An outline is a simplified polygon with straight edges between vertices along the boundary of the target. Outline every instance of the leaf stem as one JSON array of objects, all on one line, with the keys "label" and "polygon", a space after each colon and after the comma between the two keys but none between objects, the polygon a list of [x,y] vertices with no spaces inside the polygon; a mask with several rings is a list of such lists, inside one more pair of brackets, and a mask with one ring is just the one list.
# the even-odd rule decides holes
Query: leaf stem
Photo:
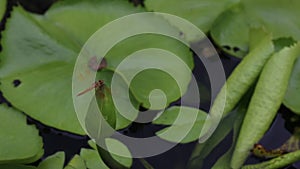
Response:
[{"label": "leaf stem", "polygon": [[145,169],[154,169],[153,165],[152,167],[151,164],[144,159],[143,158],[139,158],[139,160],[143,165]]}]

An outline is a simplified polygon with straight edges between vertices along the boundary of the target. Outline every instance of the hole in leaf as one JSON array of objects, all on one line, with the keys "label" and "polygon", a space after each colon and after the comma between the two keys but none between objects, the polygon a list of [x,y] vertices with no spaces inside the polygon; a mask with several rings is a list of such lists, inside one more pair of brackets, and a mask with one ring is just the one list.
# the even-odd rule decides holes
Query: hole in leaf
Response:
[{"label": "hole in leaf", "polygon": [[13,83],[14,87],[18,87],[21,83],[21,81],[17,79],[13,81]]},{"label": "hole in leaf", "polygon": [[231,50],[231,47],[226,45],[222,47],[227,50]]},{"label": "hole in leaf", "polygon": [[131,2],[136,6],[141,5],[143,8],[144,6],[144,0],[128,0]]},{"label": "hole in leaf", "polygon": [[233,50],[235,52],[237,52],[241,50],[237,47],[234,47]]},{"label": "hole in leaf", "polygon": [[180,37],[183,38],[184,38],[184,33],[180,31],[179,34]]}]

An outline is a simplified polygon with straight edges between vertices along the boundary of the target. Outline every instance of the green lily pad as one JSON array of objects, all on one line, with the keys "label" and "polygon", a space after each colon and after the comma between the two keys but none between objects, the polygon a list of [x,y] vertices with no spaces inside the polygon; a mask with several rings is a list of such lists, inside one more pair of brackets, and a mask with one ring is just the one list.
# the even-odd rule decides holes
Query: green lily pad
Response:
[{"label": "green lily pad", "polygon": [[0,164],[7,163],[29,163],[34,161],[39,158],[43,155],[43,144],[42,139],[39,135],[38,130],[32,125],[27,125],[26,120],[26,116],[20,112],[11,108],[9,108],[3,105],[0,105],[0,117],[1,121],[0,126],[0,150],[1,148],[0,155]]},{"label": "green lily pad", "polygon": [[81,149],[80,155],[84,160],[87,168],[90,169],[109,169],[102,160],[99,155],[97,151],[98,150],[87,149],[83,149],[85,148]]},{"label": "green lily pad", "polygon": [[135,8],[134,5],[126,1],[120,0],[103,0],[99,1],[91,0],[82,1],[76,0],[68,0],[54,4],[46,13],[44,17],[48,20],[54,23],[63,30],[65,36],[69,37],[73,39],[77,42],[79,49],[93,33],[104,25],[111,21],[130,14],[140,12],[144,12],[145,10],[141,8]]},{"label": "green lily pad", "polygon": [[[118,72],[127,81],[131,91],[135,97],[145,108],[158,109],[164,108],[174,101],[181,97],[186,90],[191,78],[191,70],[193,67],[193,59],[188,47],[171,37],[165,36],[164,34],[179,38],[180,32],[179,30],[173,27],[163,18],[158,15],[143,13],[144,14],[132,15],[120,20],[115,21],[110,25],[93,36],[87,43],[84,50],[82,52],[96,53],[105,57],[107,64],[107,68]],[[120,26],[127,24],[129,21],[134,29],[126,29],[123,34],[119,33],[120,29]],[[86,62],[83,58],[86,58],[83,53],[77,63],[80,65]],[[108,39],[105,42],[101,41],[97,41],[99,36],[104,39]],[[154,107],[152,103],[163,103],[165,100],[165,103]],[[110,32],[116,32],[115,34],[120,35],[120,37],[112,36]],[[77,78],[81,78],[76,75],[74,79],[81,83]],[[117,43],[110,49],[108,46],[112,45],[112,43]],[[77,70],[78,74],[84,73],[84,71]],[[125,39],[120,42],[114,39],[120,40],[121,37]],[[128,34],[135,36],[127,37]],[[106,49],[110,52],[105,53]],[[106,32],[101,32],[105,30],[109,30]],[[98,46],[104,46],[101,48]]]},{"label": "green lily pad", "polygon": [[63,169],[64,164],[65,160],[65,153],[63,152],[58,152],[48,157],[38,165],[38,169]]},{"label": "green lily pad", "polygon": [[[186,1],[178,0],[146,0],[145,3],[146,8],[150,11],[169,13],[188,20],[199,28],[205,33],[209,31],[214,21],[218,16],[221,13],[227,9],[231,6],[240,0],[190,0]],[[189,32],[184,32],[185,36],[187,36],[187,40],[192,41],[198,40]]]},{"label": "green lily pad", "polygon": [[[15,106],[24,111],[33,118],[37,119],[46,124],[61,129],[74,132],[76,133],[83,134],[81,127],[78,122],[73,106],[72,99],[70,99],[71,95],[71,90],[67,90],[68,86],[71,86],[70,76],[72,76],[72,70],[73,66],[70,64],[61,63],[57,62],[42,66],[31,71],[26,72],[22,72],[14,76],[3,78],[1,88],[4,93],[4,96]],[[14,87],[13,83],[16,79],[22,83],[18,86]],[[53,85],[55,85],[55,89],[53,89]],[[24,96],[29,96],[26,98],[22,97]]]},{"label": "green lily pad", "polygon": [[[78,134],[85,134],[78,121],[73,107],[71,91],[72,73],[76,57],[85,41],[99,28],[110,21],[127,14],[139,12],[144,10],[138,8],[134,8],[133,5],[125,1],[109,0],[95,1],[91,0],[87,1],[72,1],[70,0],[57,3],[48,10],[45,15],[38,15],[27,13],[20,7],[14,8],[12,15],[7,22],[6,29],[3,33],[3,52],[1,53],[0,74],[1,89],[5,97],[16,107],[35,119],[49,126],[64,130]],[[145,107],[149,107],[148,94],[154,87],[166,90],[168,99],[167,105],[180,97],[177,87],[170,78],[163,73],[154,71],[147,72],[133,80],[130,88],[139,102],[142,102]],[[119,53],[126,54],[131,52],[135,49],[143,49],[149,47],[155,47],[160,43],[165,48],[180,56],[187,64],[192,69],[193,63],[192,55],[189,49],[175,40],[165,39],[160,37],[155,40],[150,40],[150,42],[121,45],[110,52],[108,59],[108,67],[114,70],[116,63],[120,63],[120,59]],[[182,73],[179,78],[186,83],[183,87],[187,88],[191,74]],[[145,79],[149,80],[154,79],[159,81],[158,85],[140,81]],[[167,27],[173,30],[170,25],[161,19],[159,23],[165,23]],[[120,56],[124,59],[124,54]],[[143,96],[147,93],[147,97]]]},{"label": "green lily pad", "polygon": [[287,107],[295,113],[299,114],[300,116],[300,95],[299,97],[300,89],[300,60],[299,57],[295,63],[293,71],[291,75],[289,83],[283,103]]},{"label": "green lily pad", "polygon": [[[121,142],[115,139],[109,138],[108,137],[105,141],[107,148],[110,154],[113,159],[114,160],[115,160],[123,166],[130,168],[132,165],[133,161],[131,157],[131,154],[128,148]],[[90,141],[88,142],[91,147],[96,150],[97,149],[97,145],[94,142]],[[101,156],[101,158],[105,158],[103,157]],[[99,150],[98,151],[99,153]]]},{"label": "green lily pad", "polygon": [[[153,124],[164,125],[169,125],[169,127],[163,129],[157,132],[156,133],[157,136],[168,141],[175,142],[186,143],[194,141],[198,139],[199,139],[200,135],[204,134],[202,130],[204,123],[210,121],[206,121],[207,115],[205,112],[198,109],[187,107],[179,107],[175,106],[168,109],[161,114],[158,118],[153,121]],[[179,115],[179,112],[181,112],[182,115]]]},{"label": "green lily pad", "polygon": [[39,136],[38,131],[33,125],[27,125],[26,120],[26,116],[20,112],[11,108],[9,108],[3,105],[0,105],[0,117],[1,121],[0,126],[0,164],[7,163],[29,163],[33,162],[38,159],[43,155],[43,145],[42,138]]},{"label": "green lily pad", "polygon": [[[84,134],[78,121],[74,110],[71,96],[71,79],[73,68],[73,61],[76,54],[71,50],[59,44],[56,40],[51,38],[43,29],[37,25],[33,15],[31,15],[20,8],[15,8],[10,19],[8,20],[6,29],[3,33],[3,51],[1,54],[1,63],[0,67],[1,77],[1,88],[5,97],[16,107],[32,117],[50,126],[80,134]],[[19,30],[17,25],[22,24],[22,30]],[[15,87],[14,82],[21,84]]]},{"label": "green lily pad", "polygon": [[69,163],[64,169],[86,169],[86,166],[84,161],[83,158],[78,155],[75,155]]},{"label": "green lily pad", "polygon": [[214,41],[226,51],[233,55],[241,58],[247,53],[249,44],[249,33],[250,27],[265,27],[267,31],[272,32],[274,39],[285,37],[291,37],[296,40],[300,40],[300,23],[298,17],[296,17],[300,15],[299,7],[300,9],[300,1],[294,0],[288,2],[283,0],[266,0],[262,1],[258,0],[241,0],[241,2],[230,9],[221,14],[214,23],[211,30],[211,35]]},{"label": "green lily pad", "polygon": [[[4,32],[3,39],[3,47],[4,51],[1,55],[1,87],[5,97],[15,106],[31,116],[47,125],[79,134],[84,134],[78,121],[73,106],[71,91],[72,73],[75,59],[81,46],[91,34],[106,23],[123,15],[117,8],[113,11],[114,15],[110,15],[112,11],[103,6],[109,1],[103,1],[97,3],[98,10],[94,5],[95,1],[80,3],[75,1],[72,6],[70,0],[67,6],[59,3],[47,12],[45,16],[34,15],[26,12],[20,8],[15,8],[7,25],[7,31]],[[65,17],[69,21],[71,21],[69,8],[73,13],[78,14],[78,8],[81,8],[82,21],[89,21],[89,27],[87,23],[83,24],[89,28],[93,28],[78,47],[78,40],[82,37],[78,34],[69,36],[67,26],[78,28],[74,23],[79,23],[79,17],[72,16],[71,18],[76,18],[76,22],[72,22],[74,25],[65,25],[61,26],[58,21],[52,22],[53,17],[57,16],[61,19]],[[121,0],[117,6],[128,14],[134,12],[135,8],[130,4]],[[12,84],[15,81],[22,83],[17,89]],[[99,21],[95,22],[90,21],[90,14],[94,16],[93,18]],[[107,16],[102,23],[100,17],[104,15]],[[82,35],[88,32],[81,27]],[[18,30],[19,26],[16,25],[22,24],[22,30]],[[89,11],[91,7],[94,11]],[[61,11],[65,12],[64,16]],[[35,106],[31,105],[35,102]],[[24,98],[24,95],[29,97]],[[66,10],[62,9],[64,6]]]},{"label": "green lily pad", "polygon": [[7,1],[5,0],[1,0],[0,3],[0,20],[2,20],[5,13]]},{"label": "green lily pad", "polygon": [[[130,83],[130,89],[135,97],[145,108],[158,109],[162,109],[166,107],[171,103],[175,101],[184,94],[189,84],[191,77],[191,69],[194,68],[192,54],[187,47],[168,37],[157,35],[142,35],[128,38],[115,46],[112,49],[107,55],[108,66],[112,69],[116,69],[120,62],[128,58],[132,58],[123,62],[120,74],[122,74],[125,80],[128,80],[128,77],[135,72],[139,72],[132,80]],[[163,91],[164,94],[153,92],[157,90]],[[162,50],[166,50],[173,53],[162,52]],[[165,104],[161,106],[162,100],[165,100]],[[136,42],[140,42],[140,44],[136,46]],[[154,48],[160,48],[158,49],[152,49]]]}]

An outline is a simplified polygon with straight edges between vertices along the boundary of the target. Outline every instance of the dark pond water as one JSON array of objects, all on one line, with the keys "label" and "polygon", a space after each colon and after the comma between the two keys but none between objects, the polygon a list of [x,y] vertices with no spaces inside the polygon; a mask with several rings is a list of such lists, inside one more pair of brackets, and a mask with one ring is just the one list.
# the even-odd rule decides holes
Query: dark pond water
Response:
[{"label": "dark pond water", "polygon": [[[67,160],[68,162],[74,155],[79,153],[81,148],[89,148],[87,141],[90,139],[86,136],[80,136],[57,130],[42,124],[28,117],[28,123],[36,125],[40,131],[40,135],[43,137],[44,143],[45,154],[42,159],[58,151],[65,151]],[[160,155],[145,159],[157,169],[184,169],[191,153],[196,143],[190,143],[188,144],[179,144],[172,149]],[[287,108],[281,107],[280,112],[269,131],[261,141],[261,143],[269,148],[276,148],[286,141],[291,135],[289,131],[284,128],[291,129],[294,124],[287,123],[285,119],[289,119],[291,113]],[[50,6],[55,0],[10,0],[8,6],[8,10],[10,10],[13,4],[20,3],[29,11],[41,14],[50,7]],[[121,131],[128,136],[137,137],[143,137],[152,136],[157,130],[161,128],[160,126],[154,126],[150,124],[139,124],[135,123],[128,128]],[[205,161],[203,168],[206,169],[210,169],[216,161],[229,147],[231,143],[231,137],[232,133],[230,133],[210,154]],[[194,74],[203,85],[209,87],[209,83],[207,74],[201,62],[195,56],[195,65]],[[239,62],[238,59],[225,55],[221,57],[226,74],[228,76]],[[138,160],[134,160],[133,169],[142,169],[143,167]],[[248,164],[260,162],[260,160],[251,156],[247,161]],[[210,106],[208,101],[200,104],[202,109],[207,110]],[[294,165],[286,168],[291,169],[300,168],[300,164],[294,164]],[[0,103],[6,101],[0,93]],[[1,21],[0,28],[4,30],[4,25]],[[134,3],[140,3],[140,0],[135,0]],[[6,16],[8,17],[9,13],[7,12]],[[39,164],[38,160],[35,164]]]}]

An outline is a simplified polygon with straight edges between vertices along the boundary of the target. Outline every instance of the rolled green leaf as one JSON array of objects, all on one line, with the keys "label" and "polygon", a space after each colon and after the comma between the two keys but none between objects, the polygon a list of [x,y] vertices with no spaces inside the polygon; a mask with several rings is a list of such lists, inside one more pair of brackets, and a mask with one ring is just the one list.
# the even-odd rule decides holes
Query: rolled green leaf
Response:
[{"label": "rolled green leaf", "polygon": [[[237,104],[254,83],[259,75],[265,64],[267,62],[274,50],[274,46],[272,42],[272,36],[269,34],[265,34],[265,36],[261,38],[261,41],[257,43],[253,49],[241,62],[234,70],[228,79],[226,83],[222,88],[215,100],[210,111],[210,117],[212,118],[212,122],[217,124],[221,118],[225,116],[234,109]],[[200,137],[200,142],[204,142],[211,135],[205,135]],[[254,32],[249,36],[262,36],[261,33],[257,34]],[[204,126],[204,130],[210,127],[210,126]],[[211,131],[215,131],[215,128],[210,128]],[[251,39],[257,39],[256,37]],[[216,126],[218,125],[211,125]],[[214,132],[207,132],[212,133]]]},{"label": "rolled green leaf", "polygon": [[[253,84],[256,80],[264,66],[270,57],[274,49],[274,46],[272,42],[272,36],[268,33],[256,46],[242,61],[234,70],[232,74],[231,74],[222,90],[226,90],[225,95],[226,93],[226,99],[223,116],[227,115],[237,104]],[[215,108],[219,105],[214,104],[212,108],[212,114],[220,112],[214,112]],[[218,99],[223,97],[218,95],[215,102],[218,103]],[[224,92],[220,92],[221,94]]]},{"label": "rolled green leaf", "polygon": [[280,106],[283,101],[295,60],[300,53],[300,43],[299,43],[289,48],[287,47],[278,52],[274,54],[265,66],[261,74],[252,97],[244,120],[242,126],[236,146],[233,155],[231,163],[231,167],[234,169],[240,168],[242,166],[254,144],[258,142],[262,138],[264,134],[269,128],[272,122],[275,117]]}]

